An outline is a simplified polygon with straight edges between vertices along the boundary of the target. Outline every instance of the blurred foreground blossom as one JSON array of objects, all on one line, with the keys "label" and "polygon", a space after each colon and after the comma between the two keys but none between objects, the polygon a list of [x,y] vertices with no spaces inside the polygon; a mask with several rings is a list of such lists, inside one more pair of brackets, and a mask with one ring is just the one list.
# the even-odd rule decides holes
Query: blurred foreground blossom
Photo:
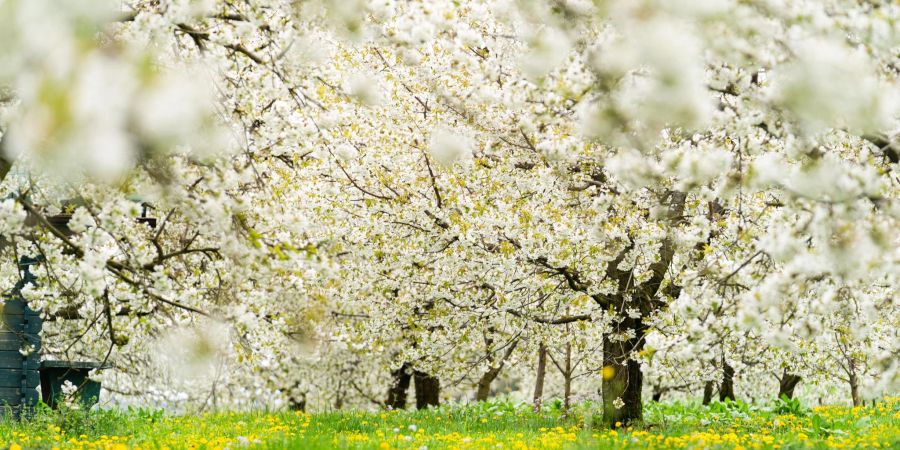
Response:
[{"label": "blurred foreground blossom", "polygon": [[73,180],[84,176],[104,182],[116,182],[138,163],[175,153],[201,157],[228,147],[214,114],[215,98],[209,81],[202,71],[170,64],[166,68],[157,63],[151,49],[114,40],[108,30],[118,15],[111,2],[96,1],[59,3],[45,0],[13,1],[0,3],[0,41],[5,42],[0,51],[0,82],[7,110],[0,128],[6,131],[3,158],[43,172]]}]

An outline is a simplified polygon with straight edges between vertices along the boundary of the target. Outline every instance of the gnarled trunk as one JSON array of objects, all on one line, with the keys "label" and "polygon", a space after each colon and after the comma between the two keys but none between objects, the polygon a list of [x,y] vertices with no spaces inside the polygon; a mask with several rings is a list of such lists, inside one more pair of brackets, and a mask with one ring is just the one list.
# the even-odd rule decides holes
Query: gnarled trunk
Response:
[{"label": "gnarled trunk", "polygon": [[618,422],[625,425],[642,419],[642,394],[643,376],[639,362],[632,357],[644,347],[644,326],[640,323],[640,319],[625,318],[620,329],[636,331],[633,338],[622,341],[613,341],[608,334],[604,334],[603,341],[604,360],[602,390],[603,404],[603,420],[607,425],[614,426]]},{"label": "gnarled trunk", "polygon": [[436,377],[420,371],[415,371],[413,375],[413,379],[415,387],[416,405],[417,409],[424,409],[430,406],[439,406],[440,382]]},{"label": "gnarled trunk", "polygon": [[[660,308],[664,308],[666,304],[661,295],[677,297],[681,288],[673,284],[663,286],[675,254],[676,247],[672,234],[668,233],[659,250],[659,259],[650,265],[651,278],[636,286],[634,273],[629,270],[620,270],[619,266],[635,243],[631,242],[615,259],[607,264],[607,276],[619,282],[617,294],[601,302],[615,309],[618,314],[626,314],[616,326],[616,334],[632,336],[624,341],[612,341],[609,334],[604,334],[603,341],[604,361],[602,391],[604,410],[604,422],[613,426],[618,422],[625,425],[642,419],[642,394],[643,376],[640,364],[634,357],[644,348],[647,326],[641,321]],[[674,226],[684,222],[685,192],[669,191],[661,201],[668,206],[665,218]],[[632,317],[630,310],[638,310],[637,317]],[[569,275],[570,286],[575,281]]]},{"label": "gnarled trunk", "polygon": [[387,399],[384,405],[391,409],[406,409],[407,393],[410,385],[411,375],[409,372],[409,364],[403,364],[402,366],[391,373],[392,377],[392,383],[388,390]]},{"label": "gnarled trunk", "polygon": [[790,373],[785,369],[782,376],[779,381],[779,387],[778,398],[784,396],[790,399],[793,398],[795,388],[801,380],[801,377]]}]

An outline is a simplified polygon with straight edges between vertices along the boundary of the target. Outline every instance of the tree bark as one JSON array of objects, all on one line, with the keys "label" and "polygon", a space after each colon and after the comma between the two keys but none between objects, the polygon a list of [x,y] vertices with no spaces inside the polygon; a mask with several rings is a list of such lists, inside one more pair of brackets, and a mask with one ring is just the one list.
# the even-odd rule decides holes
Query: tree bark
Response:
[{"label": "tree bark", "polygon": [[406,409],[407,394],[410,384],[411,376],[409,372],[409,364],[403,364],[402,366],[391,373],[392,377],[392,383],[389,388],[386,401],[385,406],[391,409]]},{"label": "tree bark", "polygon": [[785,369],[782,376],[779,381],[779,387],[778,398],[782,398],[782,396],[786,396],[789,399],[793,398],[795,389],[798,384],[802,379],[801,377],[788,372],[789,370]]},{"label": "tree bark", "polygon": [[[518,345],[518,341],[514,341],[507,349],[498,362],[493,359],[490,352],[488,354],[488,360],[491,365],[487,372],[480,378],[477,384],[476,397],[476,401],[486,401],[490,394],[491,384],[500,374],[507,360]],[[490,346],[490,341],[487,342]]]},{"label": "tree bark", "polygon": [[722,359],[723,367],[723,375],[722,382],[720,386],[719,399],[723,402],[729,399],[733,401],[736,399],[734,392],[734,384],[733,380],[734,374],[734,368],[728,364],[723,357]]},{"label": "tree bark", "polygon": [[[11,165],[6,159],[1,156],[0,157],[0,182],[2,182],[5,178],[8,173],[11,169]],[[0,149],[1,152],[3,150],[1,149]]]},{"label": "tree bark", "polygon": [[430,406],[439,406],[440,384],[438,378],[420,371],[415,371],[413,375],[415,386],[416,405],[417,409],[424,409]]},{"label": "tree bark", "polygon": [[705,406],[711,404],[714,388],[714,381],[707,381],[704,386],[703,396],[702,403]]},{"label": "tree bark", "polygon": [[291,394],[288,398],[288,404],[289,410],[294,411],[298,411],[305,412],[307,403],[306,396],[307,394],[303,393],[298,395]]},{"label": "tree bark", "polygon": [[[602,392],[604,411],[603,421],[612,427],[618,422],[625,425],[642,420],[642,394],[643,376],[640,364],[634,357],[644,348],[647,327],[642,321],[655,311],[665,307],[666,303],[660,296],[664,294],[676,298],[681,288],[673,284],[664,287],[664,282],[676,253],[676,246],[670,229],[659,250],[659,259],[650,265],[651,277],[636,287],[634,273],[629,270],[618,270],[620,264],[634,245],[634,240],[612,261],[607,264],[607,276],[618,282],[617,295],[605,298],[603,303],[617,310],[618,315],[626,314],[615,327],[617,333],[632,336],[624,341],[612,341],[609,334],[603,335],[603,373]],[[685,221],[684,212],[686,193],[670,190],[662,200],[668,207],[666,218],[672,227]],[[629,309],[636,309],[639,313],[636,318],[627,313]]]},{"label": "tree bark", "polygon": [[566,351],[565,370],[563,371],[564,383],[564,392],[563,415],[568,416],[569,411],[571,404],[571,392],[573,371],[572,366],[571,343],[566,343]]},{"label": "tree bark", "polygon": [[855,371],[850,371],[848,381],[850,385],[851,395],[851,399],[853,403],[853,406],[862,406],[861,398],[859,392],[858,378],[857,377]]},{"label": "tree bark", "polygon": [[546,353],[547,351],[545,345],[541,343],[538,350],[538,361],[535,386],[533,397],[533,411],[536,413],[540,412],[542,403],[544,383],[546,372],[546,360],[547,358]]},{"label": "tree bark", "polygon": [[334,406],[335,410],[340,411],[343,407],[344,401],[344,397],[343,390],[339,387],[336,393]]},{"label": "tree bark", "polygon": [[492,382],[496,379],[500,372],[500,368],[491,368],[478,380],[475,401],[486,401],[489,396]]},{"label": "tree bark", "polygon": [[659,386],[654,386],[653,392],[652,395],[652,400],[655,402],[659,402],[663,393],[663,389]]},{"label": "tree bark", "polygon": [[4,132],[4,137],[0,137],[0,182],[2,182],[11,169],[13,163],[7,159],[5,152],[6,152],[4,143],[5,131],[0,129],[0,132]]},{"label": "tree bark", "polygon": [[612,341],[607,333],[603,336],[604,363],[602,387],[603,407],[603,419],[606,424],[614,427],[617,422],[625,425],[642,419],[642,388],[643,376],[639,362],[632,358],[633,354],[639,352],[644,346],[643,326],[638,319],[627,317],[621,323],[623,329],[635,330],[635,337],[624,341]]}]

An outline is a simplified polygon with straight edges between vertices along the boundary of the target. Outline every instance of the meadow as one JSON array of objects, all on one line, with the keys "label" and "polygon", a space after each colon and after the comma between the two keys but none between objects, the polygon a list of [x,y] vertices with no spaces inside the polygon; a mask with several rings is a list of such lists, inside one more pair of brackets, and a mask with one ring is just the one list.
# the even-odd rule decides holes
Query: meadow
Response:
[{"label": "meadow", "polygon": [[580,404],[564,415],[557,404],[550,404],[539,414],[531,412],[528,406],[501,401],[464,405],[449,405],[423,411],[306,413],[298,412],[234,412],[176,416],[144,409],[78,411],[39,411],[29,420],[20,422],[6,421],[0,423],[0,447],[12,450],[31,449],[227,449],[246,448],[269,449],[594,449],[657,449],[680,448],[713,449],[753,449],[900,448],[900,398],[887,398],[881,402],[864,407],[818,406],[808,408],[794,400],[780,400],[764,407],[738,402],[714,403],[708,406],[676,403],[650,403],[646,405],[645,421],[640,425],[610,429],[601,426],[591,404]]}]

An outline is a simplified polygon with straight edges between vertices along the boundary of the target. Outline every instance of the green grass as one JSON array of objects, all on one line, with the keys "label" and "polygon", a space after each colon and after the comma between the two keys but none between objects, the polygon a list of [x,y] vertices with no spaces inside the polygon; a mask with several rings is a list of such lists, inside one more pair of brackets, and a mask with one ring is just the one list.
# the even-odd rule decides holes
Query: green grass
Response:
[{"label": "green grass", "polygon": [[452,405],[426,411],[376,412],[342,412],[311,414],[283,412],[222,413],[187,416],[167,415],[160,411],[129,410],[38,412],[29,421],[0,421],[0,448],[147,449],[215,449],[247,447],[265,449],[395,448],[400,449],[514,449],[699,448],[722,449],[889,448],[900,448],[900,398],[892,398],[873,406],[858,408],[829,406],[809,409],[794,401],[779,401],[764,407],[737,402],[717,403],[707,407],[689,404],[646,404],[645,423],[622,429],[610,430],[602,427],[591,404],[578,405],[565,417],[554,404],[539,414],[533,414],[527,406],[500,401],[465,406]]}]

